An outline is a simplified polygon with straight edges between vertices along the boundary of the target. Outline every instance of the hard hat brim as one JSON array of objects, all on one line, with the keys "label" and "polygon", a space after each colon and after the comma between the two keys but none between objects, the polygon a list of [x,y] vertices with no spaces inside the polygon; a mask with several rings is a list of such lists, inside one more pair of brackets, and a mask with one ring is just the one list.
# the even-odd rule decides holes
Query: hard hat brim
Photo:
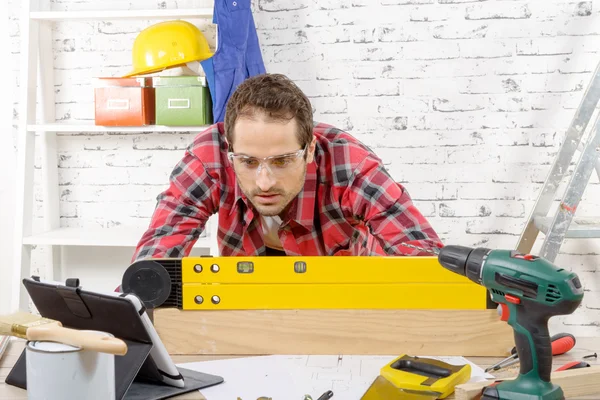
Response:
[{"label": "hard hat brim", "polygon": [[182,59],[181,63],[164,65],[154,67],[135,69],[132,70],[128,73],[121,77],[126,78],[132,77],[137,75],[148,74],[163,71],[167,69],[174,68],[187,64],[189,62],[198,61],[200,62],[210,58],[215,54],[213,53],[208,53],[203,57],[199,58],[195,57],[191,57],[188,59]]}]

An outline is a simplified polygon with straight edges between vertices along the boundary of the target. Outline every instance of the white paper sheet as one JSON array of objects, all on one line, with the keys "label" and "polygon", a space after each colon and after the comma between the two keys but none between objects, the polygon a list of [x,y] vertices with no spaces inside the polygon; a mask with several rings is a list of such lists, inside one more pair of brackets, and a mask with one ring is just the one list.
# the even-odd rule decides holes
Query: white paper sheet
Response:
[{"label": "white paper sheet", "polygon": [[274,400],[285,399],[296,399],[300,400],[304,397],[296,389],[294,379],[292,378],[293,366],[288,360],[279,356],[266,356],[262,357],[249,357],[181,364],[177,364],[184,368],[215,375],[222,376],[225,381],[221,384],[200,390],[202,394],[209,400],[255,400],[263,396]]},{"label": "white paper sheet", "polygon": [[[310,395],[315,400],[326,391],[331,389],[334,393],[332,400],[359,400],[379,373],[381,367],[398,356],[359,356],[349,355],[341,356],[319,355],[280,355],[274,356],[248,357],[231,359],[178,364],[182,367],[211,374],[223,376],[225,382],[210,388],[202,389],[201,393],[209,400],[255,400],[262,396],[276,400],[303,400],[305,394]],[[464,357],[432,357],[456,365],[470,363],[472,370],[470,382],[476,382],[494,377]]]}]

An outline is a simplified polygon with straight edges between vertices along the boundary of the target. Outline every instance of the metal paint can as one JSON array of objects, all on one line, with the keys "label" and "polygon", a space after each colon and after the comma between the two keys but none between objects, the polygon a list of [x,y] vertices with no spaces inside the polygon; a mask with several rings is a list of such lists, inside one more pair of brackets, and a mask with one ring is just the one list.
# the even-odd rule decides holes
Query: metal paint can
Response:
[{"label": "metal paint can", "polygon": [[[90,399],[115,400],[115,364],[114,355],[92,351],[87,351],[80,348],[60,343],[45,341],[29,341],[26,347],[26,359],[27,391],[29,400],[72,400]],[[93,331],[101,335],[112,336],[110,333]]]}]

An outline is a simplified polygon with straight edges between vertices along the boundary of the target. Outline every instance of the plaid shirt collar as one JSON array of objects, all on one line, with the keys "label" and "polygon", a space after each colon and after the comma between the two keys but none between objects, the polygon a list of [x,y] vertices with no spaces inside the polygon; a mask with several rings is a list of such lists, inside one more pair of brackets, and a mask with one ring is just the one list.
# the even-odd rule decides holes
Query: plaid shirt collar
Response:
[{"label": "plaid shirt collar", "polygon": [[[287,214],[281,225],[285,225],[292,221],[312,231],[314,219],[314,206],[317,193],[317,186],[318,182],[317,175],[317,168],[315,160],[307,165],[304,186],[297,196],[293,199]],[[239,211],[243,215],[243,219],[245,226],[249,226],[254,216],[253,207],[242,191],[236,179],[235,188],[235,198],[234,207],[231,208],[230,214]],[[228,168],[233,168],[230,164]]]}]

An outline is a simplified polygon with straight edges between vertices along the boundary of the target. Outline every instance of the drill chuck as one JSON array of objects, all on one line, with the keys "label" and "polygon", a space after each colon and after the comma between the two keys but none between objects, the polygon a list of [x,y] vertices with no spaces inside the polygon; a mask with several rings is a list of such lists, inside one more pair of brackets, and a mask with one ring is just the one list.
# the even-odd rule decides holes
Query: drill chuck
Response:
[{"label": "drill chuck", "polygon": [[458,274],[465,276],[476,283],[481,284],[481,269],[484,263],[486,256],[490,250],[486,248],[474,248],[456,245],[449,245],[442,248],[438,256],[438,260],[441,265],[447,269]]}]

